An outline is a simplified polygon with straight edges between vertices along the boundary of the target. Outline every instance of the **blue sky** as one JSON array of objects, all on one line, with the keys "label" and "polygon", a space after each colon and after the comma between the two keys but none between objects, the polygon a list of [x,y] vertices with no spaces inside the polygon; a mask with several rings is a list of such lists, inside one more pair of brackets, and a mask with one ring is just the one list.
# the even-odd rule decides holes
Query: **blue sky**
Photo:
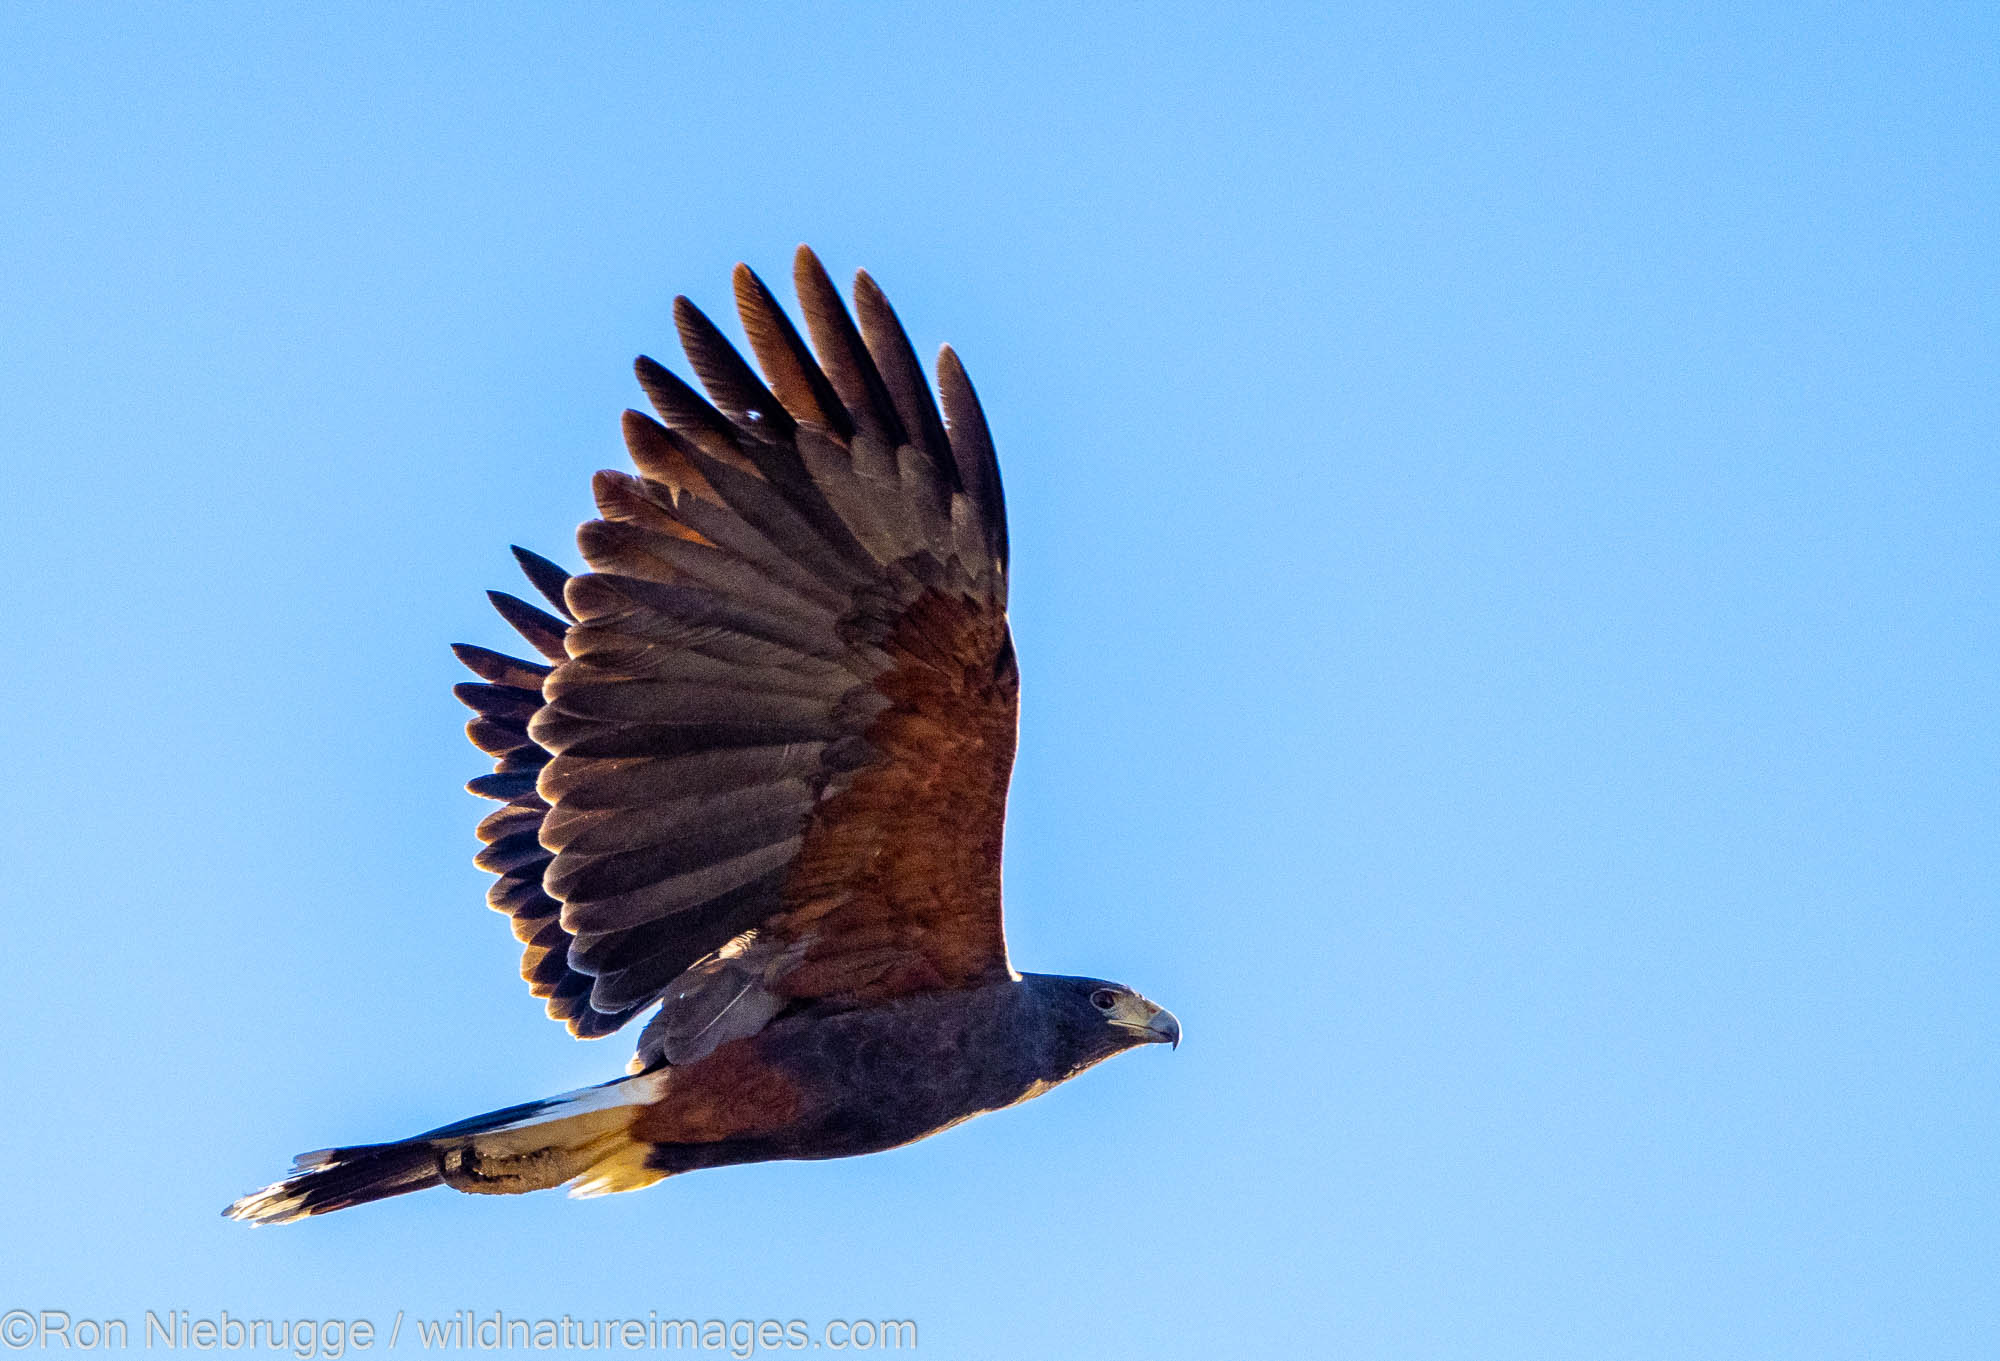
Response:
[{"label": "blue sky", "polygon": [[[917,1320],[922,1357],[1990,1357],[2000,1345],[2000,837],[2000,458],[2000,22],[1991,6],[1104,6],[125,6],[10,6],[0,96],[0,378],[14,928],[0,1010],[0,1309],[390,1320],[451,1315]],[[258,1233],[216,1215],[306,1147],[392,1136],[614,1075],[627,1042],[573,1043],[527,997],[505,921],[483,908],[451,641],[505,642],[481,592],[511,585],[513,541],[570,561],[593,469],[616,465],[634,353],[672,360],[671,296],[725,312],[733,261],[779,282],[797,241],[882,281],[923,352],[950,339],[982,391],[1008,479],[1025,712],[1006,862],[1012,945],[1022,967],[1119,977],[1179,1012],[1188,1042],[1123,1058],[1037,1102],[876,1159],[712,1171],[602,1202],[427,1195]]]}]

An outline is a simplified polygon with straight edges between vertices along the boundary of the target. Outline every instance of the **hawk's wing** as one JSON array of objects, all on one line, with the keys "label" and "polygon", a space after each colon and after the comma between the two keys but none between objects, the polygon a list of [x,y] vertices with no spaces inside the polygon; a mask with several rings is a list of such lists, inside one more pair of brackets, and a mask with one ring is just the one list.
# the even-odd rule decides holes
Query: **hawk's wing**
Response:
[{"label": "hawk's wing", "polygon": [[815,256],[801,247],[794,274],[814,348],[811,352],[755,274],[738,266],[735,295],[761,379],[692,303],[675,302],[680,338],[709,401],[647,358],[637,372],[663,423],[628,411],[625,437],[639,476],[603,471],[594,483],[601,516],[577,536],[590,571],[573,577],[536,555],[519,553],[530,578],[563,617],[496,593],[494,603],[548,661],[542,665],[467,646],[458,653],[487,683],[458,687],[478,715],[467,731],[500,764],[468,787],[505,805],[481,823],[481,865],[499,875],[488,900],[513,918],[531,988],[579,1036],[606,1034],[664,995],[669,1003],[646,1037],[656,1056],[678,1059],[755,1028],[793,999],[863,1005],[910,992],[967,986],[1009,975],[1000,908],[1001,831],[1015,739],[1018,680],[1006,619],[1007,540],[998,468],[978,401],[950,349],[938,361],[942,418],[904,332],[873,280],[856,277],[858,329]]}]

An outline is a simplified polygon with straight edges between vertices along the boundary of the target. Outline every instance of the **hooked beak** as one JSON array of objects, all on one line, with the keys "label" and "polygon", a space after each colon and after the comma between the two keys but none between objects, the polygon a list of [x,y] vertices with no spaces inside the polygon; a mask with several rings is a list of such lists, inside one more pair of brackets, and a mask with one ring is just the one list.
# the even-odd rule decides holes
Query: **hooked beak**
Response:
[{"label": "hooked beak", "polygon": [[1181,1037],[1180,1023],[1172,1013],[1143,997],[1127,991],[1121,997],[1113,1015],[1106,1018],[1114,1026],[1132,1036],[1126,1043],[1167,1043],[1176,1048]]}]

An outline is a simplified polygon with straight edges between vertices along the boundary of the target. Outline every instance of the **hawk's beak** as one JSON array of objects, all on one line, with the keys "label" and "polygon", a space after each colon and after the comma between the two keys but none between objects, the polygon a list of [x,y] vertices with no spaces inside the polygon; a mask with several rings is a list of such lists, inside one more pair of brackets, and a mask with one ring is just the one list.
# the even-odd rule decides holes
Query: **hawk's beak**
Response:
[{"label": "hawk's beak", "polygon": [[1150,1042],[1167,1042],[1176,1050],[1181,1037],[1181,1028],[1177,1018],[1169,1011],[1161,1008],[1148,1022],[1146,1029]]}]

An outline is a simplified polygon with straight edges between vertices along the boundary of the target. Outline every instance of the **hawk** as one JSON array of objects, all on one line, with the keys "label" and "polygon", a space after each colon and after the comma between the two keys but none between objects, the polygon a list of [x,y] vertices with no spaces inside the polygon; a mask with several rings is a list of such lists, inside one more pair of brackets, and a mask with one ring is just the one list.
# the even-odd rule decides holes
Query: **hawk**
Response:
[{"label": "hawk", "polygon": [[1103,979],[1018,973],[1010,966],[1001,917],[1002,826],[1016,739],[1019,675],[1007,618],[1008,540],[998,464],[982,409],[953,350],[939,352],[934,393],[893,309],[865,271],[855,277],[852,314],[813,253],[801,246],[793,270],[809,346],[756,273],[738,264],[733,293],[760,375],[685,296],[673,305],[681,346],[706,396],[647,357],[635,369],[658,419],[627,410],[623,430],[635,472],[603,471],[593,481],[599,516],[579,528],[580,575],[517,547],[516,557],[550,611],[499,591],[490,598],[540,661],[461,644],[455,653],[479,679],[455,691],[475,713],[467,733],[498,765],[467,788],[501,805],[478,825],[491,906],[511,917],[530,991],[579,1038],[609,1035],[655,1004],[624,1077],[446,1125],[409,1139],[302,1153],[287,1177],[230,1205],[227,1216],[255,1224],[280,1223],[439,1185],[475,1193],[515,1193],[566,1185],[582,1196],[634,1190],[691,1170],[769,1160],[843,1157],[891,1149],[1034,1096],[1127,1048],[1180,1040],[1177,1018],[1129,988]]}]

